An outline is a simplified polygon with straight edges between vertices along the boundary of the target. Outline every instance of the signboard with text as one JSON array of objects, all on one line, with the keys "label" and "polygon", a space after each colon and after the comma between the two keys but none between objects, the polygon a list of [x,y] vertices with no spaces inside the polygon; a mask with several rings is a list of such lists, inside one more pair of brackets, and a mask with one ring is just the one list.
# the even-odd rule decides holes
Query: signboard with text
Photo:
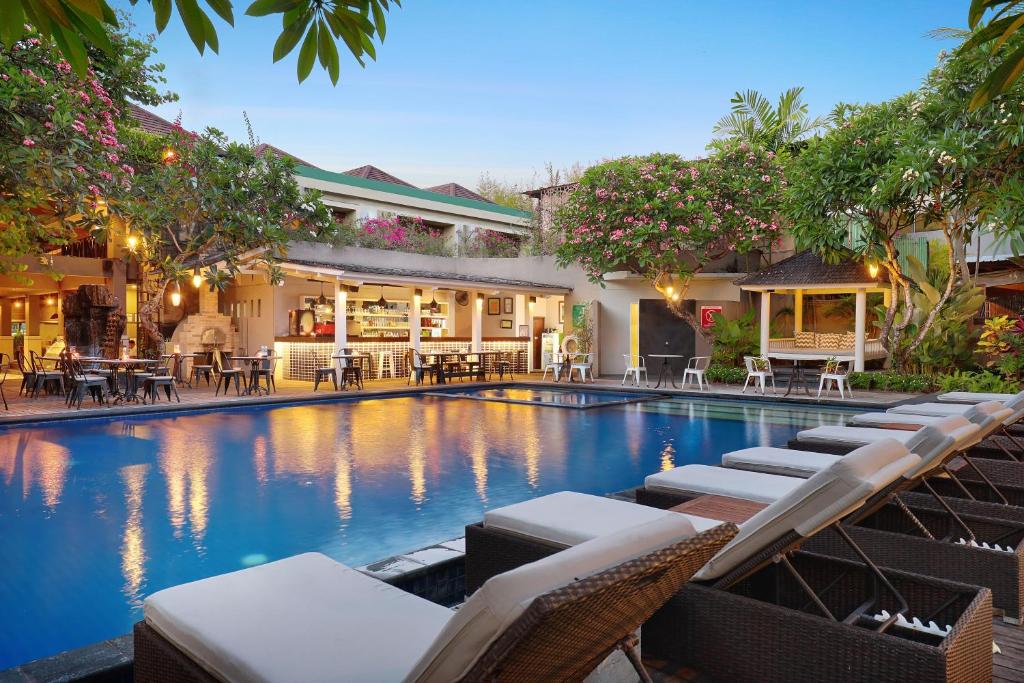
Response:
[{"label": "signboard with text", "polygon": [[700,316],[701,326],[704,328],[708,328],[714,325],[713,314],[717,313],[720,314],[724,311],[722,306],[700,306]]}]

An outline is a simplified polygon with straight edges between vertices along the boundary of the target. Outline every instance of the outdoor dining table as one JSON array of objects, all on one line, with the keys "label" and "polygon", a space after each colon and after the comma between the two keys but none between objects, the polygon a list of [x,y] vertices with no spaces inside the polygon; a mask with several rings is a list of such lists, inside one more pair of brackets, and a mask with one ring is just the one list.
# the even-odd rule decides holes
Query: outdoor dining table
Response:
[{"label": "outdoor dining table", "polygon": [[679,388],[675,381],[674,374],[671,365],[671,359],[685,359],[686,356],[679,354],[646,354],[650,358],[659,358],[663,360],[661,369],[659,375],[658,381],[654,388],[660,388],[664,379],[666,388],[670,381],[674,388]]},{"label": "outdoor dining table", "polygon": [[[498,356],[501,352],[495,351],[469,351],[465,352],[434,352],[422,354],[423,356],[434,359],[433,365],[437,384],[446,384],[445,369],[448,358],[458,358],[462,362],[470,366],[469,374],[481,380],[485,378],[485,359],[492,356]],[[479,360],[473,361],[467,360],[472,356],[476,356]]]},{"label": "outdoor dining table", "polygon": [[265,391],[268,395],[270,391],[269,385],[265,390],[260,384],[259,379],[260,366],[262,362],[274,360],[279,360],[281,356],[265,355],[256,355],[252,356],[232,356],[231,361],[249,362],[250,366],[249,376],[245,389],[242,393],[247,396],[253,394],[260,395]]},{"label": "outdoor dining table", "polygon": [[[141,399],[137,392],[138,387],[135,378],[136,369],[140,367],[145,368],[159,363],[156,359],[131,358],[125,359],[120,358],[116,359],[99,359],[94,362],[106,366],[112,370],[111,381],[111,391],[115,398],[115,403],[124,402],[135,402]],[[123,371],[125,378],[125,388],[123,394],[120,390],[117,377],[118,371]]]},{"label": "outdoor dining table", "polygon": [[810,396],[810,391],[806,379],[806,367],[801,363],[805,361],[816,361],[820,363],[833,359],[842,360],[852,360],[852,356],[840,354],[830,354],[807,352],[769,351],[766,357],[781,360],[789,360],[793,362],[793,368],[788,380],[787,387],[784,397],[789,396],[792,391],[794,383],[798,381],[803,384],[805,394]]}]

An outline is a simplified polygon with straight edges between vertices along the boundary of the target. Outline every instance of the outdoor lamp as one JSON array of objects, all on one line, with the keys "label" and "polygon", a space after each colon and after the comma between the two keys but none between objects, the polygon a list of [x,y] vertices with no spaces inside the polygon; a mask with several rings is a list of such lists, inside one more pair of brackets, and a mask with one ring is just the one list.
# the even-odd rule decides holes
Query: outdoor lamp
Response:
[{"label": "outdoor lamp", "polygon": [[161,156],[162,160],[165,164],[170,164],[176,161],[178,156],[175,150],[170,147],[166,147],[163,152]]},{"label": "outdoor lamp", "polygon": [[877,278],[879,271],[879,267],[877,263],[873,262],[868,262],[868,269],[869,275],[873,278]]},{"label": "outdoor lamp", "polygon": [[175,289],[171,292],[170,299],[172,306],[178,307],[181,303],[181,296],[180,285],[177,283],[175,283]]},{"label": "outdoor lamp", "polygon": [[134,252],[138,245],[138,237],[133,234],[129,234],[126,241],[128,247],[130,251]]},{"label": "outdoor lamp", "polygon": [[193,286],[197,289],[201,286],[203,282],[203,278],[197,267],[194,273],[192,278],[192,282]]}]

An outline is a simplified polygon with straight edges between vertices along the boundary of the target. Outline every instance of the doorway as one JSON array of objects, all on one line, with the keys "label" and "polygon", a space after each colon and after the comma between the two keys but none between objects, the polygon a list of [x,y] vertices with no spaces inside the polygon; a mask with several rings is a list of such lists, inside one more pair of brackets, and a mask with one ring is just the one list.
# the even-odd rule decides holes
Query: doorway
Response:
[{"label": "doorway", "polygon": [[532,357],[533,361],[531,370],[537,370],[541,369],[542,353],[542,337],[545,326],[545,317],[532,317],[532,334],[531,338],[532,346]]},{"label": "doorway", "polygon": [[[639,304],[639,353],[645,357],[651,354],[674,354],[682,357],[668,360],[676,377],[680,378],[690,357],[695,354],[695,332],[687,323],[673,314],[663,299],[640,299]],[[661,359],[648,359],[648,365],[652,367],[651,373],[660,372]],[[690,313],[695,313],[696,301],[685,301],[684,305]]]}]

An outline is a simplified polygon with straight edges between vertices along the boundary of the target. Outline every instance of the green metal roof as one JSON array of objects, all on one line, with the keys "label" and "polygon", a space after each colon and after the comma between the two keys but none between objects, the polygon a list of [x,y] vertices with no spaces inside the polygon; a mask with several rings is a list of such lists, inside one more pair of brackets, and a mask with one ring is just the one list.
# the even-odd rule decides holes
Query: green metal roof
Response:
[{"label": "green metal roof", "polygon": [[296,165],[295,171],[297,175],[310,179],[336,183],[432,201],[527,219],[532,217],[532,213],[496,204],[447,195],[425,190],[333,172],[302,165]]}]

